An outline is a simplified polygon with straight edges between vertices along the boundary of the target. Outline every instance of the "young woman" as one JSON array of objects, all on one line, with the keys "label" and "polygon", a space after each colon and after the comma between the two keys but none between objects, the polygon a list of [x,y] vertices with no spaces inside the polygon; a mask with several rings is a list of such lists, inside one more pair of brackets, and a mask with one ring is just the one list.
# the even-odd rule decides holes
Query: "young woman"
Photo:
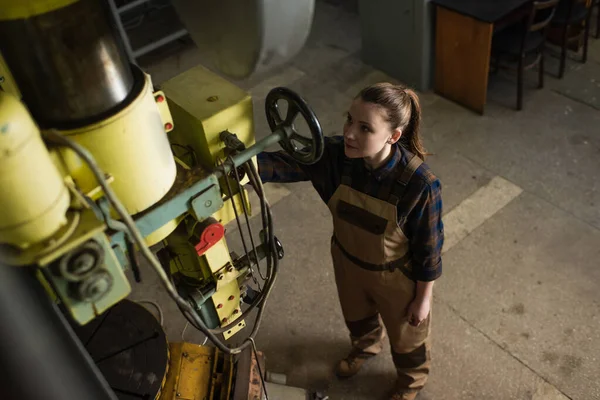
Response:
[{"label": "young woman", "polygon": [[259,154],[258,160],[261,179],[266,182],[292,182],[310,180],[332,212],[334,229],[331,246],[336,282],[343,315],[350,333],[352,348],[347,357],[340,361],[336,368],[337,376],[345,378],[355,375],[366,360],[380,352],[387,331],[398,376],[391,400],[413,400],[426,383],[430,367],[430,341],[432,290],[434,280],[440,277],[442,270],[441,254],[443,243],[441,184],[423,162],[425,154],[419,131],[421,113],[418,98],[415,92],[403,86],[381,83],[363,89],[353,101],[349,110],[342,137],[325,138],[325,151],[320,161],[312,165],[300,165],[283,152]]}]

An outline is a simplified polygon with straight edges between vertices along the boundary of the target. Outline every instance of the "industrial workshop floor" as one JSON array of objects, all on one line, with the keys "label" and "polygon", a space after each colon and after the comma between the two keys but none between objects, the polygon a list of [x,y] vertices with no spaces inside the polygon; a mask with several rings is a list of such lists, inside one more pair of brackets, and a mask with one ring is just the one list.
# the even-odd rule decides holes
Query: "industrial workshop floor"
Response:
[{"label": "industrial workshop floor", "polygon": [[[427,161],[443,182],[446,234],[443,275],[434,288],[433,367],[428,385],[418,399],[425,400],[481,399],[588,400],[600,399],[600,165],[600,40],[591,40],[588,64],[571,61],[564,80],[555,80],[556,60],[549,61],[546,89],[536,90],[536,71],[526,79],[524,111],[516,112],[514,78],[506,73],[492,78],[486,116],[479,116],[432,93],[422,93],[424,135],[427,147],[433,154]],[[269,371],[287,374],[289,385],[326,391],[331,399],[358,400],[384,399],[395,378],[388,350],[366,366],[356,378],[341,382],[332,376],[332,366],[348,349],[348,338],[337,299],[329,252],[331,225],[329,213],[309,184],[268,185],[277,234],[287,251],[256,342],[265,354]],[[237,83],[254,95],[257,138],[268,133],[263,108],[265,94],[274,86],[285,85],[299,92],[314,108],[327,135],[340,134],[345,110],[357,90],[370,83],[392,79],[361,62],[358,17],[354,11],[318,1],[313,31],[304,50],[288,66],[251,80]],[[143,284],[136,286],[131,298],[158,300],[165,314],[164,325],[170,339],[202,342],[203,336],[185,327],[185,321],[148,270]],[[202,59],[193,48],[184,46],[163,56],[150,58],[142,63],[157,84],[199,63]]]}]

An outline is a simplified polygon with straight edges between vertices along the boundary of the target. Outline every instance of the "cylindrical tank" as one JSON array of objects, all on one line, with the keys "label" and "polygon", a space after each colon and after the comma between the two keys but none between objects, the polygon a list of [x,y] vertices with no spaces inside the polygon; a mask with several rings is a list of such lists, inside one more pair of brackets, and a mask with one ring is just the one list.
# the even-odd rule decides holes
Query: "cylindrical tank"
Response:
[{"label": "cylindrical tank", "polygon": [[21,102],[10,94],[0,91],[0,243],[9,244],[23,248],[47,239],[59,229],[67,221],[65,216],[70,200],[69,193],[43,142],[37,127]]},{"label": "cylindrical tank", "polygon": [[[134,71],[136,82],[143,83],[137,89],[137,96],[118,113],[98,123],[72,130],[61,131],[61,133],[76,141],[89,151],[103,171],[114,178],[110,185],[130,214],[135,214],[146,209],[157,202],[169,191],[176,177],[176,165],[152,89],[150,78],[137,68]],[[88,192],[98,186],[97,181],[90,171],[72,151],[66,149],[62,151],[65,166],[83,192]]]},{"label": "cylindrical tank", "polygon": [[[115,112],[129,95],[134,84],[131,67],[113,23],[113,17],[107,9],[106,0],[56,0],[52,2],[36,0],[14,1],[2,6],[0,13],[0,48],[21,92],[24,101],[40,128],[71,128],[96,122]],[[47,9],[56,4],[56,9]]]}]

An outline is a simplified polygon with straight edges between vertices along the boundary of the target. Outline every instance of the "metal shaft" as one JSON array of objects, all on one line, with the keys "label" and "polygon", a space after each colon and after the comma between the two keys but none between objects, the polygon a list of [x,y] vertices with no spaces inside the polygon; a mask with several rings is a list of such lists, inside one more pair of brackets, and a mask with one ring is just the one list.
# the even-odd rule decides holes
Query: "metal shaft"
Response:
[{"label": "metal shaft", "polygon": [[103,0],[81,0],[60,9],[28,18],[0,21],[0,49],[23,95],[23,99],[35,119],[42,128],[74,127],[72,123],[79,121],[81,125],[93,122],[104,117],[123,102],[131,92],[134,82],[131,68],[113,23],[113,18]]},{"label": "metal shaft", "polygon": [[[267,148],[280,142],[286,137],[286,133],[282,130],[277,130],[256,143],[256,144],[244,151],[232,157],[233,163],[236,168],[242,165],[249,160],[265,150]],[[230,165],[226,164],[226,172],[228,172],[232,169]]]}]

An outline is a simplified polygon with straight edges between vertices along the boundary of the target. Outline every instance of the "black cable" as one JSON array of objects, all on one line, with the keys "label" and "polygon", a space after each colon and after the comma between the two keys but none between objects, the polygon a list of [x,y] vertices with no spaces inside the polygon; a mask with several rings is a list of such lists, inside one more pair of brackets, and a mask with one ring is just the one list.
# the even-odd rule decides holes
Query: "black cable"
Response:
[{"label": "black cable", "polygon": [[[253,234],[248,215],[248,211],[245,200],[242,198],[242,205],[244,213],[246,224],[247,225],[251,243],[255,258],[257,270],[261,279],[266,282],[266,278],[263,275],[260,269],[260,265],[258,256],[256,248],[253,237]],[[238,173],[237,168],[233,168],[234,173],[238,187],[238,192],[240,193],[240,197],[242,197],[243,190],[241,183],[241,180]],[[229,159],[233,165],[233,161],[230,155]]]},{"label": "black cable", "polygon": [[[250,254],[247,247],[244,234],[241,225],[238,212],[235,203],[234,195],[232,189],[227,173],[224,173],[224,178],[227,184],[228,191],[229,193],[229,197],[234,213],[240,236],[244,250],[245,254]],[[253,268],[252,270],[251,264],[249,264],[252,277],[254,281],[257,285],[260,291],[262,289],[256,278],[253,273]],[[224,164],[219,158],[218,160],[219,163],[225,172]],[[236,166],[233,166],[234,171]],[[242,201],[243,204],[243,198]]]},{"label": "black cable", "polygon": [[[261,211],[264,210],[263,219],[265,231],[267,238],[267,266],[269,278],[264,289],[250,307],[243,312],[239,319],[243,319],[251,311],[256,307],[258,310],[253,329],[249,337],[254,337],[262,320],[263,306],[271,291],[277,275],[278,269],[278,264],[279,260],[277,256],[274,237],[272,214],[269,206],[264,195],[264,190],[257,171],[252,163],[249,168],[251,182],[256,188],[261,204]],[[221,333],[225,332],[235,325],[235,322],[223,327],[210,330],[213,333]]]},{"label": "black cable", "polygon": [[141,274],[139,265],[139,261],[137,255],[134,242],[128,234],[126,234],[126,248],[128,253],[130,265],[136,282],[139,283],[141,282]]}]

